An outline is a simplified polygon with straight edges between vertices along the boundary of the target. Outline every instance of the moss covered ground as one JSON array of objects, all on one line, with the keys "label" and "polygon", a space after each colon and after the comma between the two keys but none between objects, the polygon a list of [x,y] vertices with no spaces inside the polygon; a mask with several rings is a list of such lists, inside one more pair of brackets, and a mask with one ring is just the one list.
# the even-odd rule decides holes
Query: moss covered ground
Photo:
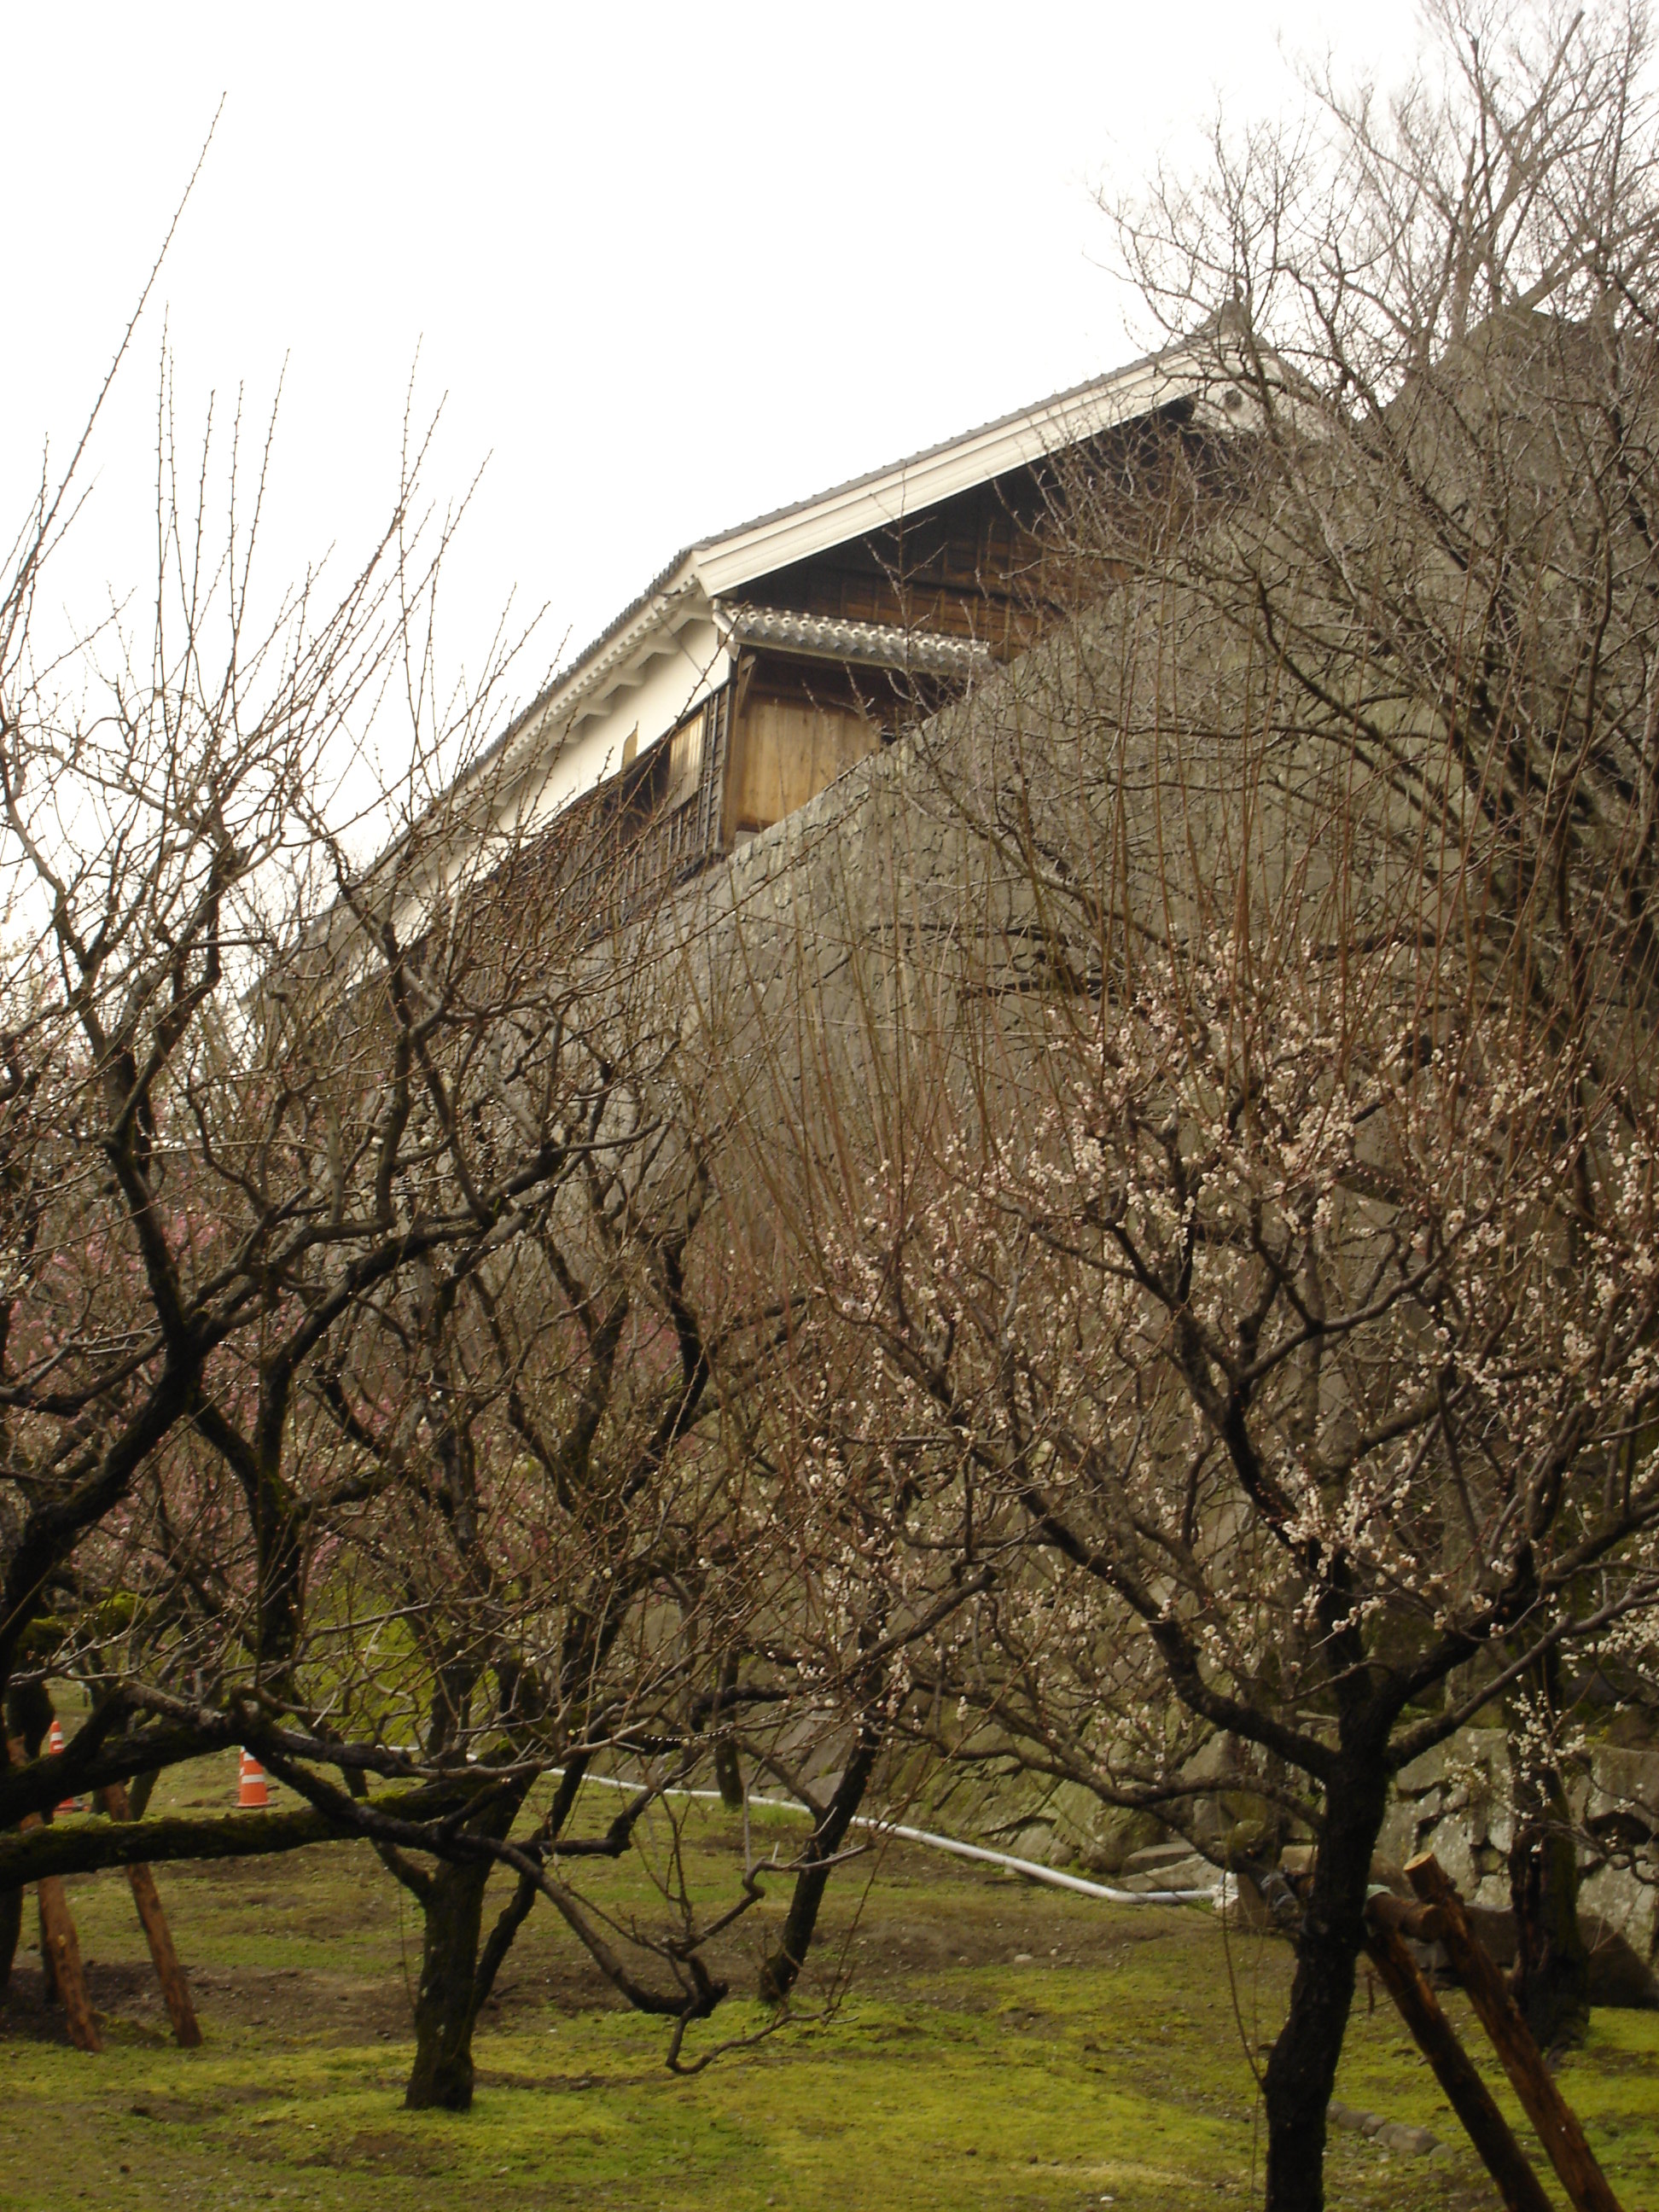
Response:
[{"label": "moss covered ground", "polygon": [[[26,1949],[0,2018],[0,2207],[6,2212],[70,2212],[70,2208],[279,2204],[329,2212],[622,2205],[713,2212],[1060,2208],[1185,2208],[1259,2201],[1261,2137],[1252,2059],[1273,2038],[1288,1982],[1289,1954],[1278,1942],[1224,1932],[1209,1911],[1106,1906],[901,1846],[842,1871],[800,2022],[683,2081],[664,2069],[664,2026],[620,2009],[550,1911],[538,1911],[514,1950],[479,2032],[477,2101],[465,2118],[402,2111],[418,1936],[412,1906],[367,1852],[338,1845],[276,1861],[157,1871],[206,2032],[198,2053],[172,2046],[122,1877],[88,1876],[70,1887],[107,2049],[96,2058],[70,2050],[40,1995],[38,1953]],[[1364,1980],[1336,2092],[1346,2103],[1430,2128],[1455,2148],[1445,2161],[1391,2155],[1364,2137],[1334,2131],[1328,2197],[1334,2206],[1467,2208],[1493,2201],[1428,2075],[1380,1992],[1368,2007]],[[1629,2212],[1659,2212],[1659,2015],[1603,2012],[1562,2077]],[[716,1808],[692,1815],[684,1844],[692,1875],[729,1891],[737,1826]],[[732,1934],[721,1963],[744,1990],[786,1886]],[[653,1907],[647,1862],[601,1873],[592,1886],[622,1914]],[[760,2008],[735,1997],[700,2035],[703,2044],[762,2027]],[[173,1802],[226,1802],[230,1769],[188,1773]],[[1486,2061],[1461,1997],[1448,2007]]]}]

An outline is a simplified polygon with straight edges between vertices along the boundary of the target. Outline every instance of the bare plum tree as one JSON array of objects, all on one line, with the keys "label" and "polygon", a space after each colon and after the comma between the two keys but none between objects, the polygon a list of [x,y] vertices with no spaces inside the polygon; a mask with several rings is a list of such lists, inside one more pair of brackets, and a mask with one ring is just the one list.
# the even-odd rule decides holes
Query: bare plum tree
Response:
[{"label": "bare plum tree", "polygon": [[[48,657],[34,611],[73,489],[48,488],[18,543],[0,618],[0,863],[7,877],[0,1150],[0,1687],[20,1716],[52,1677],[79,1683],[89,1711],[58,1756],[26,1725],[0,1783],[0,1822],[41,1814],[49,1825],[0,1839],[0,1887],[76,1868],[295,1848],[331,1836],[365,1837],[422,1900],[428,1930],[410,2103],[465,2105],[477,2009],[530,1905],[547,1896],[620,1989],[684,2028],[725,1995],[701,1958],[709,1932],[760,1894],[747,1874],[713,1913],[682,1893],[639,1968],[550,1860],[619,1854],[667,1777],[711,1754],[714,1720],[749,1695],[726,1666],[772,1527],[723,1431],[716,1373],[734,1387],[777,1335],[778,1316],[744,1304],[704,1218],[704,1140],[678,1075],[677,967],[607,902],[602,809],[537,822],[489,772],[518,641],[502,637],[480,684],[439,692],[434,597],[457,518],[422,528],[414,448],[385,535],[333,601],[313,577],[258,614],[258,509],[209,512],[210,458],[185,465],[163,405],[158,574],[147,629],[117,621]],[[252,1747],[299,1796],[296,1810],[53,1829],[56,1802],[236,1743]],[[638,1779],[623,1816],[585,1839],[566,1830],[584,1774],[603,1755]],[[354,796],[392,818],[380,860],[359,867],[329,817]],[[407,773],[388,794],[349,781],[371,734],[384,752],[395,708]],[[484,1884],[504,1864],[518,1886],[488,1943],[479,1944]],[[515,1841],[532,1790],[556,1771],[559,1786]]]}]

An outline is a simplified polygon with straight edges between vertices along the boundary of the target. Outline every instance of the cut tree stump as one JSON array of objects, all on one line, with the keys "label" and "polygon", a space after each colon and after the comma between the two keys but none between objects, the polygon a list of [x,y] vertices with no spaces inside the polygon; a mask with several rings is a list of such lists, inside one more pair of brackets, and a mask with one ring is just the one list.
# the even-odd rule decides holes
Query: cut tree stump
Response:
[{"label": "cut tree stump", "polygon": [[1366,1952],[1499,2191],[1506,2212],[1553,2212],[1545,2190],[1403,1940],[1420,1915],[1392,1897],[1374,1897],[1366,1907]]},{"label": "cut tree stump", "polygon": [[1590,2149],[1579,2122],[1562,2095],[1498,1970],[1471,1927],[1457,1889],[1431,1852],[1410,1861],[1405,1870],[1414,1893],[1433,1910],[1432,1932],[1445,1947],[1449,1958],[1577,2212],[1620,2212],[1620,2205]]}]

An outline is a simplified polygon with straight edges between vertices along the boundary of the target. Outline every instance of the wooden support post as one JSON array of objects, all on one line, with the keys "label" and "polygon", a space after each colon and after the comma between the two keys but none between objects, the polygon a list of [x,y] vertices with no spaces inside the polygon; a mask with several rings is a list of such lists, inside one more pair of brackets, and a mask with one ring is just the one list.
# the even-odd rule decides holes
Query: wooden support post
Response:
[{"label": "wooden support post", "polygon": [[[58,1997],[63,2004],[71,2040],[78,2049],[96,2054],[102,2047],[88,1994],[75,1926],[61,1878],[48,1875],[37,1883],[43,1935],[43,1953],[48,1955]],[[28,1815],[20,1825],[25,1827],[40,1825],[39,1815]]]},{"label": "wooden support post", "polygon": [[[103,2048],[88,1995],[76,1930],[61,1878],[48,1875],[36,1883],[40,1917],[43,1968],[64,2007],[70,2039],[77,2048],[94,2054]],[[27,1753],[21,1742],[8,1738],[8,1754],[14,1765],[27,1763]],[[26,1831],[45,1825],[38,1814],[27,1814],[18,1825]]]},{"label": "wooden support post", "polygon": [[[172,1940],[169,1927],[150,1869],[147,1864],[132,1864],[127,1870],[131,1887],[178,2045],[185,2048],[199,2048],[203,2039],[186,1978]],[[127,1793],[122,1784],[113,1784],[99,1791],[100,1801],[110,1819],[124,1822],[131,1818]]]},{"label": "wooden support post", "polygon": [[1455,1887],[1431,1852],[1411,1861],[1405,1871],[1417,1896],[1436,1909],[1437,1934],[1577,2212],[1620,2212],[1620,2205],[1596,2161],[1576,2117],[1560,2093],[1496,1966],[1472,1929]]},{"label": "wooden support post", "polygon": [[1546,2191],[1404,1942],[1400,1923],[1414,1917],[1411,1910],[1392,1898],[1376,1897],[1367,1907],[1365,1945],[1368,1955],[1497,2185],[1507,2212],[1552,2212]]},{"label": "wooden support post", "polygon": [[[43,2001],[48,2005],[61,2002],[52,1958],[52,1948],[48,1930],[46,1907],[37,1891],[38,1922],[38,1945],[40,1955],[43,1988]],[[25,1826],[39,1824],[26,1821]]]}]

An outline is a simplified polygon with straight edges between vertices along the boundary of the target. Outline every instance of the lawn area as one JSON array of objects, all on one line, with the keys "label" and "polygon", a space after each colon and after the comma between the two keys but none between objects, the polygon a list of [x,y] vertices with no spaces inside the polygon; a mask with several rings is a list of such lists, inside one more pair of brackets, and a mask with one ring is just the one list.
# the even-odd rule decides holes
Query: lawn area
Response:
[{"label": "lawn area", "polygon": [[[38,1951],[25,1948],[0,2023],[0,2209],[4,2212],[276,2203],[332,2211],[628,2205],[697,2212],[1072,2208],[1106,2203],[1168,2212],[1252,2201],[1261,2161],[1259,2111],[1247,2049],[1271,2042],[1288,1979],[1289,1954],[1279,1942],[1224,1933],[1209,1911],[1106,1906],[902,1846],[843,1872],[801,2022],[684,2081],[664,2069],[665,2027],[621,2010],[550,1909],[532,1916],[478,2033],[478,2099],[465,2118],[402,2111],[419,1933],[412,1905],[366,1850],[336,1845],[277,1861],[157,1870],[207,2036],[200,2052],[172,2046],[123,1878],[88,1876],[70,1887],[107,2049],[97,2058],[74,2052],[40,2003]],[[1462,2208],[1496,2201],[1382,1992],[1369,2008],[1364,1979],[1336,2092],[1346,2103],[1430,2128],[1452,2148],[1449,2160],[1392,2156],[1363,2136],[1334,2130],[1329,2195],[1333,2205]],[[1562,2078],[1628,2211],[1659,2212],[1659,2014],[1603,2012]],[[687,1847],[693,1869],[714,1870],[736,1842],[736,1825],[717,1808],[693,1814]],[[765,1934],[759,1913],[738,1926],[721,1964],[746,1990]],[[653,1893],[637,1860],[595,1881],[613,1907],[646,1909]],[[762,2026],[760,2008],[734,1998],[691,2049]],[[171,1801],[227,1802],[228,1771],[190,1771]],[[1460,1996],[1448,2006],[1483,2066],[1488,2057]],[[826,2010],[830,1976],[849,1974],[841,2001]]]}]

